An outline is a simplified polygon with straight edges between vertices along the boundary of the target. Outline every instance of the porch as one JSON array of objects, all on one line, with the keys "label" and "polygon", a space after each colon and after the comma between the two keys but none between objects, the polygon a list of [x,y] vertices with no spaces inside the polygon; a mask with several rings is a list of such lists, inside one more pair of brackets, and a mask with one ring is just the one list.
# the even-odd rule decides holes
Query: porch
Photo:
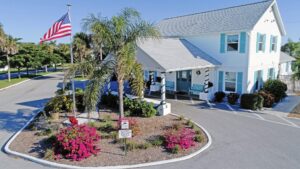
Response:
[{"label": "porch", "polygon": [[137,61],[143,65],[144,73],[144,78],[147,88],[146,95],[150,95],[153,93],[160,93],[162,111],[166,110],[165,107],[166,94],[173,94],[175,97],[179,94],[204,100],[208,100],[214,90],[213,84],[216,84],[216,67],[220,65],[220,62],[219,62],[187,41],[182,39],[172,38],[163,38],[156,40],[148,39],[138,45],[137,54]]}]

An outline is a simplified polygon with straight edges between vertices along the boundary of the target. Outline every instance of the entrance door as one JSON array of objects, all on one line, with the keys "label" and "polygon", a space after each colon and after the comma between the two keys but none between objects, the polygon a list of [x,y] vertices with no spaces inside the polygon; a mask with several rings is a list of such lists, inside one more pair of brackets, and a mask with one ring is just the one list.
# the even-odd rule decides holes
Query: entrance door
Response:
[{"label": "entrance door", "polygon": [[191,82],[192,72],[191,70],[188,70],[184,71],[178,71],[177,74],[177,91],[182,92],[188,92],[191,86]]}]

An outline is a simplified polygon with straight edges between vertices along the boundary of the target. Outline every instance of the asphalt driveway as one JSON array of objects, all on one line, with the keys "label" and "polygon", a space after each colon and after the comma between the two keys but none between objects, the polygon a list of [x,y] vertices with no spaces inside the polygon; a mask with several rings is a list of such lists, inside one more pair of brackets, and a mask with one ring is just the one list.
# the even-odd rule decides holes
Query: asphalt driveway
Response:
[{"label": "asphalt driveway", "polygon": [[[210,110],[205,103],[197,101],[192,102],[188,100],[183,101],[177,100],[168,100],[172,105],[172,110],[174,113],[181,114],[195,121],[203,126],[208,130],[212,137],[212,143],[211,147],[199,155],[191,159],[185,161],[158,166],[148,167],[155,169],[224,169],[300,169],[300,129],[296,120],[295,121],[296,127],[281,119],[280,123],[276,123],[271,119],[267,120],[265,116],[261,115],[265,120],[250,112],[241,113],[225,107],[222,109],[215,108]],[[37,109],[42,106],[49,97],[53,95],[59,84],[62,80],[62,75],[55,74],[41,79],[34,80],[4,91],[0,91],[0,145],[4,145],[7,140],[18,130],[22,127],[29,118],[33,115],[32,111]],[[33,169],[48,168],[38,164],[9,156],[0,151],[0,169]]]}]

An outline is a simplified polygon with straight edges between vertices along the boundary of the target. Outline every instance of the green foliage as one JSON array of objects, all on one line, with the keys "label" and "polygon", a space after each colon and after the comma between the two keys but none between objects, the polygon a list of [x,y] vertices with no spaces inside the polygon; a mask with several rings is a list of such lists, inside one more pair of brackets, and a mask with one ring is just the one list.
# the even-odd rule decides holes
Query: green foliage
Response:
[{"label": "green foliage", "polygon": [[106,94],[103,94],[101,97],[101,102],[102,104],[112,108],[117,108],[118,104],[118,96],[114,95],[110,93]]},{"label": "green foliage", "polygon": [[287,89],[287,85],[281,81],[279,80],[273,80],[269,79],[271,80],[267,80],[264,85],[263,90],[267,91],[274,95],[275,97],[275,101],[278,102],[280,101],[288,95],[286,93]]},{"label": "green foliage", "polygon": [[271,93],[267,91],[261,90],[258,94],[264,98],[263,107],[267,107],[269,108],[273,107],[273,106],[275,102],[275,96]]},{"label": "green foliage", "polygon": [[153,103],[148,103],[145,101],[136,100],[132,100],[128,98],[125,98],[124,101],[124,109],[129,111],[130,112],[130,116],[148,117],[152,117],[156,115],[157,112],[155,108],[154,107]]},{"label": "green foliage", "polygon": [[49,102],[48,101],[44,109],[47,113],[52,113],[72,112],[72,101],[70,97],[63,95],[59,95],[61,96],[57,96],[53,97]]},{"label": "green foliage", "polygon": [[214,100],[217,102],[222,102],[226,95],[224,92],[220,91],[218,92],[217,92],[213,95],[215,96]]},{"label": "green foliage", "polygon": [[170,148],[170,152],[173,154],[178,154],[179,153],[181,149],[179,145],[175,145],[171,150]]},{"label": "green foliage", "polygon": [[50,159],[51,160],[55,159],[55,157],[53,148],[47,148],[44,153],[44,158],[46,159]]},{"label": "green foliage", "polygon": [[141,149],[145,150],[153,146],[149,143],[138,143],[131,141],[127,141],[126,146],[126,147],[128,151],[141,150]]},{"label": "green foliage", "polygon": [[181,114],[178,118],[179,122],[180,121],[184,120],[184,116],[182,115]]},{"label": "green foliage", "polygon": [[153,146],[162,146],[164,144],[165,140],[163,136],[156,136],[158,137],[154,137],[154,138],[149,140],[149,143]]},{"label": "green foliage", "polygon": [[202,136],[201,135],[197,135],[194,137],[194,141],[199,142],[199,143],[202,142]]},{"label": "green foliage", "polygon": [[245,109],[257,110],[262,108],[263,107],[263,103],[264,101],[263,97],[257,94],[243,94],[241,97],[241,102],[240,106]]},{"label": "green foliage", "polygon": [[186,123],[187,126],[189,126],[193,125],[192,121],[189,119],[188,119]]},{"label": "green foliage", "polygon": [[239,94],[237,93],[231,93],[227,95],[227,99],[229,103],[229,104],[233,105],[236,104],[236,103],[239,98]]}]

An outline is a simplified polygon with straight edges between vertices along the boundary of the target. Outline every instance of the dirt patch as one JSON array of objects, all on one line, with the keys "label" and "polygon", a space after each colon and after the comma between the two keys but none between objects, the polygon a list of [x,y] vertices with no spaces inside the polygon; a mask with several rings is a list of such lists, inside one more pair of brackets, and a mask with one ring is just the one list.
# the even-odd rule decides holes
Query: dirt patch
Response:
[{"label": "dirt patch", "polygon": [[[176,158],[184,156],[192,153],[198,150],[206,144],[208,140],[207,137],[201,129],[197,128],[194,130],[199,130],[201,135],[203,139],[200,143],[196,142],[194,146],[188,150],[182,151],[178,154],[174,154],[167,152],[163,146],[153,146],[145,150],[137,150],[129,151],[126,156],[122,148],[124,144],[122,143],[116,143],[114,139],[109,138],[101,140],[98,144],[101,150],[97,156],[92,156],[79,162],[80,161],[72,161],[67,159],[63,159],[55,160],[52,158],[48,158],[45,160],[53,161],[59,163],[80,166],[94,167],[99,166],[129,165],[164,160]],[[143,118],[135,117],[140,127],[140,134],[129,140],[138,143],[144,143],[148,142],[150,138],[157,136],[163,135],[167,128],[169,128],[175,124],[181,123],[185,125],[187,121],[185,120],[179,120],[179,118],[171,115],[163,116],[148,118]],[[33,131],[26,129],[14,140],[10,146],[12,150],[33,156],[39,158],[44,158],[45,151],[46,147],[43,141],[50,136],[39,136],[35,135],[40,131]],[[109,113],[105,112],[102,117],[106,115],[110,115],[113,121],[116,121],[118,118],[117,114],[113,113]]]}]

